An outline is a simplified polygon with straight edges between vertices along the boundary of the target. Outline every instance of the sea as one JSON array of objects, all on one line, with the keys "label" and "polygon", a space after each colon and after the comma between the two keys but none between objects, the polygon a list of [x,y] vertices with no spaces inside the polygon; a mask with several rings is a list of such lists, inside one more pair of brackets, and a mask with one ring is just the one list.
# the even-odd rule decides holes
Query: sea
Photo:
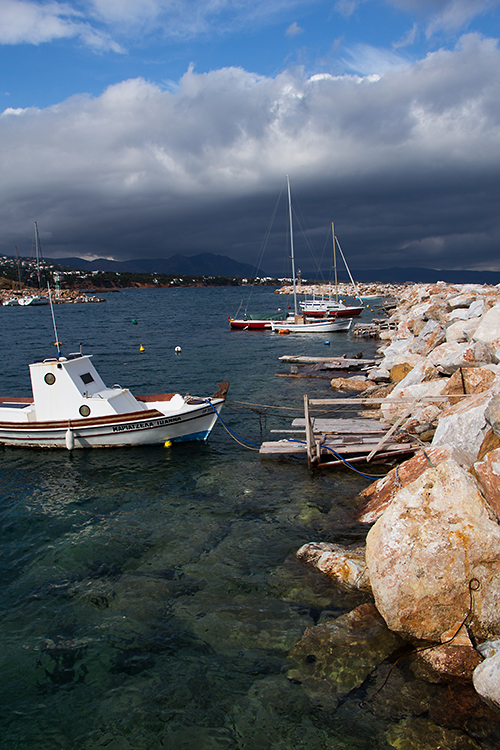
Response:
[{"label": "sea", "polygon": [[[396,725],[413,717],[408,707],[375,711],[367,698],[371,678],[336,703],[319,701],[288,675],[290,650],[321,617],[336,619],[368,600],[368,595],[346,590],[296,560],[296,551],[308,541],[362,544],[367,530],[354,520],[359,492],[373,480],[347,468],[309,471],[304,457],[262,457],[257,450],[262,441],[286,438],[293,419],[303,414],[303,394],[325,398],[332,394],[329,379],[276,377],[289,372],[280,355],[374,355],[379,342],[354,338],[351,332],[280,335],[265,331],[230,331],[228,318],[242,312],[270,312],[289,304],[270,287],[175,288],[122,290],[104,295],[104,303],[54,305],[54,319],[49,307],[1,308],[2,348],[1,395],[20,396],[30,394],[28,363],[54,355],[56,339],[64,355],[78,350],[91,355],[106,385],[120,384],[136,394],[176,392],[205,396],[216,392],[218,382],[230,381],[227,404],[208,441],[125,449],[42,451],[0,448],[0,731],[0,747],[6,750],[268,750],[369,750],[404,746],[389,741]],[[374,305],[368,305],[361,320],[381,314]],[[382,476],[388,467],[372,466],[371,474]],[[429,736],[424,724],[417,736]]]}]

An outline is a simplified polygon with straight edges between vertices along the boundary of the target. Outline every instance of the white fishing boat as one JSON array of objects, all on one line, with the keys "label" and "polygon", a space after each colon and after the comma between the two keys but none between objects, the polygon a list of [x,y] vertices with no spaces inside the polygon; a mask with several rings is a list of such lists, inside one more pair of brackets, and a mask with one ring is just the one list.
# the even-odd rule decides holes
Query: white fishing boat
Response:
[{"label": "white fishing boat", "polygon": [[292,209],[290,183],[288,175],[287,177],[288,205],[290,244],[290,253],[292,272],[294,311],[283,321],[275,322],[271,320],[271,328],[273,332],[284,333],[325,333],[349,330],[352,323],[352,317],[341,317],[325,316],[319,319],[312,319],[303,313],[299,315],[297,300],[297,283],[295,269]]},{"label": "white fishing boat", "polygon": [[171,393],[134,397],[129,390],[118,385],[107,387],[91,362],[91,356],[79,352],[63,356],[59,356],[30,364],[32,397],[0,397],[0,444],[33,448],[62,448],[68,449],[120,447],[159,444],[181,441],[206,440],[216,422],[228,389],[228,383],[220,383],[218,392],[209,398]]}]

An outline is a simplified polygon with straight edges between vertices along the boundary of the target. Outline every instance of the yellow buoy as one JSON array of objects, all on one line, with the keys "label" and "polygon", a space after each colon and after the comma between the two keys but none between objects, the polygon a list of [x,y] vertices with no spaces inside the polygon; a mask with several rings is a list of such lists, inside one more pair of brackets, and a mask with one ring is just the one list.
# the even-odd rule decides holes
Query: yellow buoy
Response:
[{"label": "yellow buoy", "polygon": [[168,447],[167,448],[172,446],[172,442],[169,440],[168,440],[164,443],[164,447]]},{"label": "yellow buoy", "polygon": [[145,351],[145,349],[141,343],[140,350],[141,352]]}]

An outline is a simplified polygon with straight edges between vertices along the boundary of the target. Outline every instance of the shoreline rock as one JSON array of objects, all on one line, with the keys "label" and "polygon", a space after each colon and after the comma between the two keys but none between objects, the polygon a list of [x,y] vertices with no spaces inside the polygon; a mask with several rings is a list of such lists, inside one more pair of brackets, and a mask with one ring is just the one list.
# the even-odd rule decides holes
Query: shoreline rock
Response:
[{"label": "shoreline rock", "polygon": [[[398,302],[389,319],[394,332],[378,350],[382,360],[366,374],[372,388],[386,388],[392,400],[401,396],[402,404],[383,404],[371,413],[394,423],[408,407],[407,396],[416,400],[401,429],[431,439],[420,452],[362,491],[356,520],[372,526],[367,533],[365,586],[370,586],[377,609],[391,631],[411,642],[426,640],[434,647],[421,652],[419,659],[438,676],[466,680],[487,704],[500,711],[500,650],[483,661],[484,654],[472,644],[500,636],[500,287],[474,285],[415,284],[392,291]],[[348,585],[357,586],[356,575],[345,574],[359,564],[360,549],[348,560],[348,551],[327,544],[302,546],[299,558]]]}]

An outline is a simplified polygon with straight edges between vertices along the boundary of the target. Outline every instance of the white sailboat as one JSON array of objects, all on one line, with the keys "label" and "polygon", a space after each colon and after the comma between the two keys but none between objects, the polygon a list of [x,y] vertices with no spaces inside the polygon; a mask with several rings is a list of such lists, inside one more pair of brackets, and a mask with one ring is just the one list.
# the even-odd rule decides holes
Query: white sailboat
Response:
[{"label": "white sailboat", "polygon": [[33,306],[48,305],[49,303],[48,297],[41,295],[41,284],[40,261],[41,248],[37,223],[35,220],[34,225],[34,235],[36,259],[37,277],[39,292],[38,294],[32,294],[24,295],[18,299],[18,304],[21,306]]},{"label": "white sailboat", "polygon": [[271,321],[271,327],[272,331],[280,333],[324,333],[349,330],[352,323],[352,317],[324,317],[320,319],[312,320],[305,315],[298,312],[294,250],[293,228],[291,194],[289,178],[287,174],[287,183],[289,215],[290,247],[293,285],[294,311],[293,315],[288,316],[286,320],[277,322]]},{"label": "white sailboat", "polygon": [[319,317],[326,316],[352,318],[361,314],[364,308],[363,304],[353,305],[347,305],[339,299],[337,269],[337,246],[341,255],[353,287],[356,293],[356,299],[361,300],[359,293],[340,245],[335,234],[334,223],[332,222],[333,257],[334,265],[334,297],[330,287],[328,297],[308,299],[300,302],[300,308],[303,314],[309,317]]}]

